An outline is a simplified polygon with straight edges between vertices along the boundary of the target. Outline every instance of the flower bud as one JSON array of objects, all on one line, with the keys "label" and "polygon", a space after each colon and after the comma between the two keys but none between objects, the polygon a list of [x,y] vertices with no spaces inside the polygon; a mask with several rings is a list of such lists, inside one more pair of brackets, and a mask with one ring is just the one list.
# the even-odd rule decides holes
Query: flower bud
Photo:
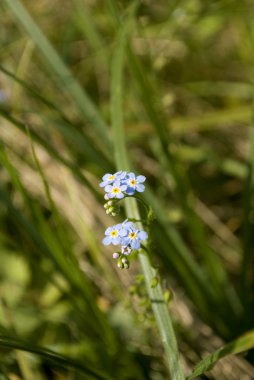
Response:
[{"label": "flower bud", "polygon": [[112,256],[114,260],[115,259],[117,259],[121,256],[120,255],[118,252],[114,252]]},{"label": "flower bud", "polygon": [[123,255],[127,255],[127,256],[131,253],[132,249],[128,246],[122,246],[121,248],[121,252]]},{"label": "flower bud", "polygon": [[119,269],[124,269],[124,265],[125,264],[121,263],[121,261],[118,261],[117,266]]}]

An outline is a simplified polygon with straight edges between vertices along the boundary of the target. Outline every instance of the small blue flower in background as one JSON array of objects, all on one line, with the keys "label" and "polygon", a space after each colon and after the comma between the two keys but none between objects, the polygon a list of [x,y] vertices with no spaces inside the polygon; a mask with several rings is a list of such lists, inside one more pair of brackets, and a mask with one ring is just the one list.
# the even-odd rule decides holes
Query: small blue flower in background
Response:
[{"label": "small blue flower in background", "polygon": [[146,177],[142,175],[137,176],[133,173],[128,173],[127,177],[124,181],[124,182],[127,186],[126,194],[127,193],[128,195],[132,195],[136,192],[135,191],[139,192],[143,192],[145,190],[145,186],[142,184],[146,179]]},{"label": "small blue flower in background", "polygon": [[99,185],[100,187],[104,187],[110,184],[111,184],[118,179],[120,180],[124,178],[126,176],[126,172],[120,171],[113,174],[106,174],[102,177],[102,181]]},{"label": "small blue flower in background", "polygon": [[122,228],[122,224],[117,224],[117,225],[110,227],[107,228],[105,232],[106,237],[102,241],[104,245],[108,245],[111,244],[116,245],[120,245],[123,237],[127,235],[127,231],[126,230]]},{"label": "small blue flower in background", "polygon": [[126,191],[127,187],[127,185],[121,184],[121,182],[120,180],[116,180],[112,185],[107,185],[105,188],[105,190],[107,194],[105,195],[105,199],[109,199],[114,198],[120,199],[124,197],[124,193],[122,192]]}]

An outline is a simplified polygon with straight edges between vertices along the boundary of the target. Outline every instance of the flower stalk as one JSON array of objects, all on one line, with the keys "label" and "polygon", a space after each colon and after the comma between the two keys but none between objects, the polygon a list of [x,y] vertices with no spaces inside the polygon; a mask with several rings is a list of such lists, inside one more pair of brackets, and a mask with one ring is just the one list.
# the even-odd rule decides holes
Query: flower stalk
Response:
[{"label": "flower stalk", "polygon": [[[171,318],[164,298],[162,289],[159,283],[155,286],[151,286],[153,280],[157,275],[157,270],[151,266],[149,258],[145,250],[140,250],[138,256],[144,276],[149,297],[165,351],[165,355],[172,380],[183,380],[185,379],[179,359],[179,353],[175,334]],[[127,40],[127,33],[131,18],[120,28],[119,37],[112,63],[111,101],[111,115],[113,142],[116,165],[118,170],[130,170],[130,164],[127,152],[123,122],[122,101],[124,56]],[[131,197],[124,200],[126,215],[130,220],[141,220],[136,198]],[[136,222],[138,230],[143,230],[143,226],[141,222]]]}]

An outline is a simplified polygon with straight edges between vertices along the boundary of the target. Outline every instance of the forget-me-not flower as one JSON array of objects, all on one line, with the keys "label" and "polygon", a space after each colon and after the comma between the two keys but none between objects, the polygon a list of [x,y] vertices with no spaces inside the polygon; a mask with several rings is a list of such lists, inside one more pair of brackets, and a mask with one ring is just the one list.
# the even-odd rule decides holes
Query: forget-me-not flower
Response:
[{"label": "forget-me-not flower", "polygon": [[143,192],[145,189],[145,185],[144,187],[143,183],[146,179],[146,177],[142,175],[136,176],[134,173],[130,172],[132,173],[128,173],[127,178],[123,180],[123,184],[124,183],[127,185],[126,194],[131,195],[132,195],[136,192],[135,191],[139,192]]},{"label": "forget-me-not flower", "polygon": [[133,227],[131,227],[128,231],[128,232],[127,236],[124,236],[122,240],[122,244],[125,246],[128,246],[135,250],[139,249],[141,245],[141,241],[146,240],[148,236],[146,232],[141,230],[139,230]]},{"label": "forget-me-not flower", "polygon": [[122,185],[120,180],[116,180],[112,185],[107,185],[105,188],[106,193],[105,198],[108,199],[115,198],[120,199],[124,197],[124,193],[122,192],[125,192],[127,188],[127,185],[123,184]]},{"label": "forget-me-not flower", "polygon": [[126,236],[127,232],[126,230],[122,228],[122,224],[117,224],[117,225],[110,227],[107,228],[105,232],[106,237],[102,241],[104,245],[108,245],[111,244],[116,245],[120,245],[124,236]]},{"label": "forget-me-not flower", "polygon": [[[118,201],[126,196],[131,196],[136,192],[142,193],[145,189],[143,184],[147,177],[140,175],[136,176],[133,172],[120,171],[113,174],[108,173],[103,176],[99,187],[104,187],[105,193],[104,197],[107,201],[104,207],[106,209],[106,213],[114,216],[120,211]],[[113,253],[113,258],[117,260],[117,266],[122,269],[129,269],[129,263],[128,256],[132,254],[132,251],[140,249],[142,241],[146,240],[148,236],[146,232],[135,228],[134,223],[129,221],[127,218],[124,222],[107,228],[105,232],[105,236],[102,242],[105,246],[111,244],[121,246],[118,251]]]},{"label": "forget-me-not flower", "polygon": [[120,171],[117,172],[113,174],[108,174],[110,173],[105,174],[102,178],[102,182],[98,185],[101,187],[104,187],[108,185],[113,183],[114,181],[123,179],[126,175],[126,172]]}]

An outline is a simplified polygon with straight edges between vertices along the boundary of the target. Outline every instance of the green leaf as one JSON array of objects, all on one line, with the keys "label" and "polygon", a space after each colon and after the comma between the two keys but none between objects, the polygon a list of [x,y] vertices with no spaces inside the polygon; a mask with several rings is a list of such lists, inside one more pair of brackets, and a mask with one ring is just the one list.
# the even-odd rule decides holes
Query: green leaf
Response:
[{"label": "green leaf", "polygon": [[191,380],[211,369],[219,360],[226,356],[243,352],[248,350],[254,347],[254,330],[251,331],[223,347],[217,350],[201,361],[194,369],[191,375],[186,380]]},{"label": "green leaf", "polygon": [[111,378],[97,370],[85,364],[83,360],[81,364],[78,360],[71,359],[60,354],[45,348],[38,347],[32,346],[26,342],[18,339],[14,338],[8,336],[0,335],[0,347],[7,348],[29,352],[36,355],[45,360],[54,363],[54,364],[64,368],[71,368],[83,373],[88,374],[86,375],[92,376],[96,379],[106,380],[110,380]]}]

